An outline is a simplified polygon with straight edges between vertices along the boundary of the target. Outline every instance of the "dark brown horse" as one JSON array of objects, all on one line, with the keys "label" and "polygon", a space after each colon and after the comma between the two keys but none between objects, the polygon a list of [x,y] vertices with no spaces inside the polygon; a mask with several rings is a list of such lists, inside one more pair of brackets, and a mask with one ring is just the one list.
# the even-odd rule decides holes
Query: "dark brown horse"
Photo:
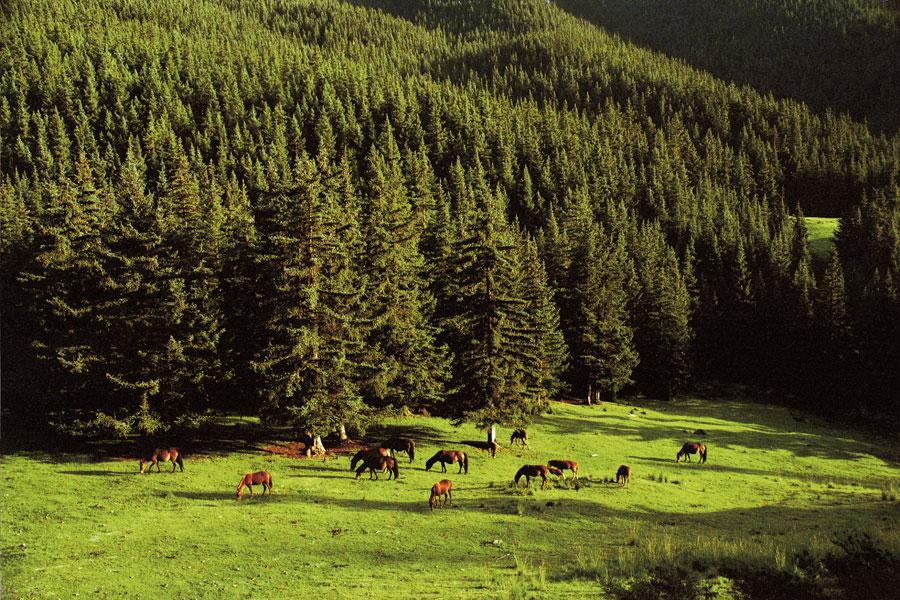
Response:
[{"label": "dark brown horse", "polygon": [[368,458],[376,459],[383,456],[389,456],[390,454],[388,450],[384,448],[369,448],[358,451],[351,459],[350,470],[356,470],[356,466],[358,462],[363,461]]},{"label": "dark brown horse", "polygon": [[552,467],[562,470],[571,470],[575,479],[578,480],[578,466],[577,462],[569,460],[550,460],[547,464]]},{"label": "dark brown horse", "polygon": [[426,471],[429,471],[432,466],[437,462],[441,462],[442,472],[447,472],[446,464],[459,463],[459,473],[463,472],[468,473],[468,457],[466,452],[453,450],[440,450],[426,462]]},{"label": "dark brown horse", "polygon": [[539,476],[543,479],[541,489],[544,489],[547,481],[547,475],[551,472],[551,468],[545,465],[523,465],[517,472],[514,478],[515,487],[518,487],[518,482],[522,476],[526,476],[526,487],[530,487],[530,478]]},{"label": "dark brown horse", "polygon": [[686,442],[676,456],[676,462],[679,462],[683,456],[687,462],[691,462],[690,454],[699,454],[699,463],[705,463],[707,459],[707,450],[704,444],[694,442]]},{"label": "dark brown horse", "polygon": [[370,479],[378,479],[378,472],[388,471],[388,479],[394,478],[395,480],[399,478],[399,473],[398,464],[395,458],[388,456],[370,456],[363,459],[363,462],[356,471],[356,479],[359,479],[362,473],[368,469],[370,472]]},{"label": "dark brown horse", "polygon": [[527,446],[527,430],[519,428],[513,431],[511,435],[510,442],[512,446],[515,441],[520,441],[523,447]]},{"label": "dark brown horse", "polygon": [[409,462],[412,463],[414,459],[415,449],[415,444],[414,440],[406,438],[392,438],[382,443],[382,448],[390,450],[393,456],[395,451],[402,451],[406,452],[409,458]]},{"label": "dark brown horse", "polygon": [[432,512],[440,497],[440,507],[443,508],[446,502],[452,505],[452,495],[451,491],[452,487],[452,481],[444,479],[440,481],[432,486],[429,501],[429,505]]},{"label": "dark brown horse", "polygon": [[245,486],[249,489],[251,498],[254,494],[252,485],[262,484],[264,489],[263,495],[265,495],[267,490],[271,496],[272,490],[272,477],[270,473],[266,471],[258,471],[260,472],[247,473],[242,477],[237,487],[236,494],[237,499],[242,498],[243,490]]},{"label": "dark brown horse", "polygon": [[140,460],[140,473],[144,473],[146,465],[150,463],[150,471],[155,464],[159,473],[160,471],[159,461],[165,462],[171,461],[173,465],[172,473],[176,470],[176,463],[183,473],[184,470],[182,458],[177,448],[170,448],[158,449],[152,450],[154,451],[146,457]]},{"label": "dark brown horse", "polygon": [[622,485],[627,484],[630,479],[631,473],[631,469],[629,465],[620,465],[617,471],[616,476],[616,483],[619,483],[621,478]]}]

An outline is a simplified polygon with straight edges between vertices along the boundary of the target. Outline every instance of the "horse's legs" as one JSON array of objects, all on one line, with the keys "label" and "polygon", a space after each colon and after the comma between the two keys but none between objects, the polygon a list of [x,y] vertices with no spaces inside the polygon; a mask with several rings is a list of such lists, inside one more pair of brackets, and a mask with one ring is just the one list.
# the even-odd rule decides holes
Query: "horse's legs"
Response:
[{"label": "horse's legs", "polygon": [[250,497],[252,498],[254,496],[253,487],[252,485],[247,485],[250,491]]},{"label": "horse's legs", "polygon": [[446,473],[447,471],[446,467],[446,463],[442,461],[441,462],[442,472]]},{"label": "horse's legs", "polygon": [[153,463],[157,466],[158,473],[161,472],[158,460]]},{"label": "horse's legs", "polygon": [[176,463],[174,459],[173,458],[172,463],[173,467],[172,470],[173,474],[176,470]]},{"label": "horse's legs", "polygon": [[452,493],[451,489],[448,489],[447,494],[448,502],[451,506],[452,504]]},{"label": "horse's legs", "polygon": [[541,489],[545,489],[546,484],[547,482],[547,478],[542,473],[542,484]]}]

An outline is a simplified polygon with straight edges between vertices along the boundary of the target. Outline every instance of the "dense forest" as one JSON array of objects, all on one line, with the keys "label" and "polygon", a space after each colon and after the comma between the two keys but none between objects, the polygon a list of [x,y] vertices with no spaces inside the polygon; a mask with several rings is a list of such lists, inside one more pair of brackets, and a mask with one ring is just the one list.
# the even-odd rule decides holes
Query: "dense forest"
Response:
[{"label": "dense forest", "polygon": [[846,112],[880,130],[896,133],[900,127],[900,68],[896,65],[900,51],[900,1],[891,0],[682,0],[673,11],[673,3],[663,0],[557,0],[558,5],[638,44],[681,59],[726,80],[748,85],[759,91],[803,101],[818,111]]},{"label": "dense forest", "polygon": [[[740,87],[625,41],[542,0],[392,2],[372,0],[13,0],[0,7],[0,180],[3,410],[16,422],[78,435],[159,435],[173,426],[188,426],[210,410],[235,410],[324,435],[342,427],[362,429],[389,409],[422,409],[483,425],[526,423],[554,394],[606,401],[625,391],[669,399],[693,385],[740,382],[775,392],[772,397],[829,414],[896,415],[900,381],[900,206],[900,137],[873,131],[860,121]],[[802,215],[843,217],[829,263],[812,263]]]}]

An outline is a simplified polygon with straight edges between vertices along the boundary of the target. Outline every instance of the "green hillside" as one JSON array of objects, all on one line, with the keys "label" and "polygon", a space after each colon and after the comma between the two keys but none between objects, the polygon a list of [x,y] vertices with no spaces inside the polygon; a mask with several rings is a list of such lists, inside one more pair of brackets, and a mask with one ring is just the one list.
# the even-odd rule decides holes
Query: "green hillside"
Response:
[{"label": "green hillside", "polygon": [[[898,548],[897,530],[887,526],[900,517],[899,502],[884,499],[884,492],[900,485],[895,442],[822,425],[816,419],[749,402],[687,400],[674,405],[651,402],[583,407],[557,403],[528,429],[528,449],[510,449],[507,430],[500,430],[502,448],[495,460],[464,442],[484,435],[471,426],[455,428],[438,418],[390,419],[367,439],[405,432],[419,440],[414,464],[401,455],[399,481],[353,479],[346,456],[324,462],[268,456],[260,439],[240,451],[186,454],[184,472],[138,475],[136,459],[93,461],[81,455],[13,454],[2,458],[3,597],[15,598],[64,596],[201,598],[296,597],[313,593],[323,597],[432,597],[436,588],[454,598],[588,596],[669,560],[688,567],[694,559],[711,565],[702,575],[712,579],[737,557],[762,570],[769,569],[768,591],[795,568],[810,568],[795,552],[806,547],[816,556],[838,551],[832,542],[849,530],[882,531],[884,548]],[[514,491],[510,480],[519,466],[555,458],[578,460],[581,488],[554,480],[546,490]],[[265,468],[273,473],[274,496],[234,501],[234,487],[243,472]],[[424,461],[439,448],[470,450],[470,474],[424,472]],[[897,570],[842,580],[827,579],[809,588],[848,585],[852,596],[861,584],[879,598],[877,585],[887,585]],[[453,509],[428,511],[429,486],[444,476],[454,481]],[[675,464],[675,453],[685,439],[700,439],[709,446],[708,463]],[[607,481],[622,462],[633,468],[632,482],[622,488]]]},{"label": "green hillside", "polygon": [[900,49],[900,5],[895,1],[865,0],[733,0],[725,2],[710,0],[691,0],[675,4],[659,0],[558,0],[559,6],[637,44],[683,60],[694,67],[708,71],[720,78],[749,86],[759,91],[803,101],[818,111],[846,112],[880,130],[894,134],[900,125],[896,99],[900,93],[900,74],[894,58]]}]

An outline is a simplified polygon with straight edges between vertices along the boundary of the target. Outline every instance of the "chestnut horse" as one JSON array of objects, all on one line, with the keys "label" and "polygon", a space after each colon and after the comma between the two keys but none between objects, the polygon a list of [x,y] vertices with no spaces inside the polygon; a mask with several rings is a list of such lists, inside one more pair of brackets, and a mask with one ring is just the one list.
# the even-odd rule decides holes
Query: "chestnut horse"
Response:
[{"label": "chestnut horse", "polygon": [[516,441],[520,441],[523,447],[527,446],[527,430],[519,428],[513,431],[511,435],[510,442],[510,446]]},{"label": "chestnut horse", "polygon": [[452,495],[451,491],[452,487],[452,481],[444,479],[440,481],[432,486],[429,501],[429,505],[432,511],[434,510],[434,506],[438,503],[438,498],[440,498],[440,508],[444,507],[445,503],[452,505]]},{"label": "chestnut horse", "polygon": [[616,476],[616,483],[619,483],[621,478],[622,485],[627,484],[630,479],[631,473],[631,469],[629,465],[620,465],[617,471]]},{"label": "chestnut horse", "polygon": [[369,448],[358,451],[351,459],[350,470],[356,470],[356,466],[358,462],[363,461],[369,458],[377,459],[379,457],[388,456],[390,455],[388,450],[384,448]]},{"label": "chestnut horse", "polygon": [[394,455],[394,451],[402,451],[406,452],[409,458],[409,462],[412,463],[414,459],[415,449],[415,444],[414,440],[406,438],[392,438],[382,443],[382,448],[390,450],[392,455]]},{"label": "chestnut horse", "polygon": [[[550,460],[547,464],[552,467],[562,470],[571,470],[573,473],[574,479],[578,480],[578,466],[577,462],[569,460]],[[564,479],[566,477],[563,475]]]},{"label": "chestnut horse", "polygon": [[363,459],[363,462],[356,471],[356,479],[359,479],[362,473],[368,469],[370,472],[370,479],[378,479],[378,472],[384,472],[386,469],[389,473],[388,478],[390,480],[392,476],[395,480],[399,478],[398,462],[393,457],[387,456],[370,456]]},{"label": "chestnut horse", "polygon": [[704,444],[694,442],[686,442],[676,456],[676,462],[679,462],[683,456],[687,462],[691,462],[690,455],[699,453],[699,463],[705,463],[707,458],[707,450]]},{"label": "chestnut horse", "polygon": [[260,472],[247,473],[242,477],[237,487],[236,494],[237,499],[242,498],[243,490],[244,486],[249,487],[251,499],[254,494],[252,485],[262,484],[264,489],[263,495],[265,495],[267,490],[271,496],[272,490],[272,477],[270,473],[266,471],[258,471]]},{"label": "chestnut horse", "polygon": [[159,461],[165,462],[171,461],[173,465],[172,473],[176,470],[176,463],[183,473],[184,470],[182,458],[177,448],[154,449],[152,453],[145,458],[140,459],[140,473],[144,473],[146,465],[150,462],[150,470],[155,465],[160,473]]},{"label": "chestnut horse", "polygon": [[[514,480],[515,486],[518,487],[518,482],[522,476],[526,476],[526,488],[530,486],[530,478],[539,476],[543,479],[541,489],[544,489],[547,481],[547,475],[552,472],[550,467],[543,465],[525,465],[517,471]],[[561,471],[558,472],[561,476]]]},{"label": "chestnut horse", "polygon": [[465,471],[465,474],[468,474],[468,457],[466,452],[451,450],[440,450],[426,462],[426,471],[429,471],[432,466],[437,462],[441,462],[442,472],[447,472],[446,464],[459,463],[459,469],[458,473]]}]

